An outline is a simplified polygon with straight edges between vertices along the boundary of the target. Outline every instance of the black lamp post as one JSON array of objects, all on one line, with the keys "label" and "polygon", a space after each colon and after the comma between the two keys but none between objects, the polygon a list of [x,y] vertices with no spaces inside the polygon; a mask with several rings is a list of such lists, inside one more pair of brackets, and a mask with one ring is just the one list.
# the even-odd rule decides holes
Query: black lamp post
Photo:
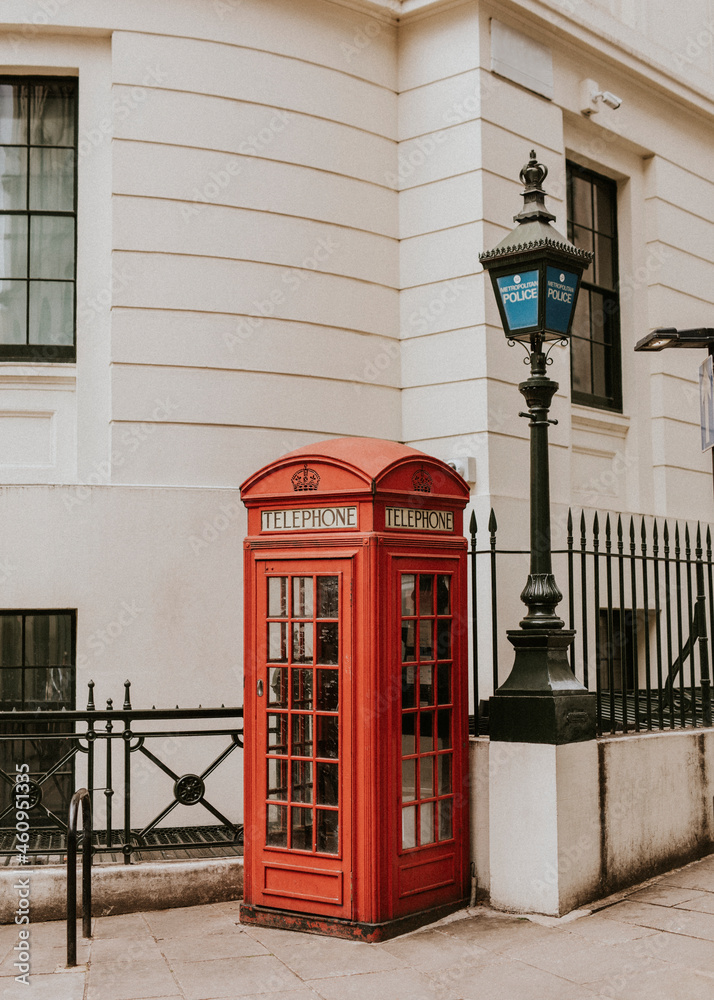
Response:
[{"label": "black lamp post", "polygon": [[[685,349],[707,349],[709,357],[714,358],[714,328],[695,328],[680,330],[673,328],[657,328],[639,340],[633,349],[637,352],[658,352],[668,348]],[[714,448],[712,448],[712,466],[714,483]]]},{"label": "black lamp post", "polygon": [[562,597],[552,573],[548,441],[549,409],[558,384],[546,376],[548,356],[542,349],[546,342],[568,342],[582,274],[592,259],[592,254],[573,245],[549,224],[556,218],[546,209],[542,185],[548,169],[537,162],[535,151],[519,175],[525,185],[523,209],[514,219],[519,225],[493,249],[480,254],[480,262],[490,274],[506,338],[511,343],[518,341],[528,345],[531,376],[518,385],[529,410],[519,415],[530,418],[530,573],[521,597],[528,610],[519,627],[506,633],[515,650],[514,670],[491,698],[489,732],[492,740],[556,744],[582,741],[595,737],[595,698],[576,680],[566,657],[576,632],[567,629],[555,610]]}]

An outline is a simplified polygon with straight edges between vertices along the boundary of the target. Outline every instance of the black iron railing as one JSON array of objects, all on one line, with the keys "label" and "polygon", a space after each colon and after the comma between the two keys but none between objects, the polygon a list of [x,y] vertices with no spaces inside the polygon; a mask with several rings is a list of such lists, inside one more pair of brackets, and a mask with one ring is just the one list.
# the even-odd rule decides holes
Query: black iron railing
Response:
[{"label": "black iron railing", "polygon": [[[195,827],[186,827],[187,837],[182,837],[182,825],[172,825],[170,838],[155,836],[165,828],[167,817],[179,806],[203,806],[202,816],[213,821],[214,838],[201,837],[200,849],[242,844],[243,828],[237,820],[230,819],[211,802],[206,780],[242,745],[243,708],[135,709],[130,704],[130,681],[126,681],[123,708],[115,709],[111,698],[104,709],[94,706],[94,682],[89,681],[87,709],[0,712],[0,741],[3,761],[26,758],[22,744],[41,745],[43,769],[29,772],[30,830],[41,831],[43,841],[58,835],[64,848],[69,828],[64,819],[74,787],[74,766],[81,760],[95,813],[93,854],[118,851],[128,865],[136,853],[182,851],[196,846]],[[139,759],[151,764],[140,776],[152,789],[151,800],[161,802],[156,814],[140,827],[131,824],[136,795],[133,785]],[[0,766],[0,833],[12,834],[14,818],[14,774]],[[177,755],[184,763],[186,756],[187,740],[193,753],[202,748],[201,757],[211,756],[209,763],[190,772],[171,764],[171,750],[181,749]],[[0,858],[18,853],[10,835],[0,839]],[[159,772],[169,777],[173,784],[161,803],[162,785],[155,778]],[[25,854],[37,858],[47,854],[47,846],[30,847]],[[222,736],[223,746],[216,756],[210,755],[211,741]],[[121,795],[121,814],[116,825],[114,796]],[[239,796],[233,795],[235,815],[240,811]],[[96,812],[104,812],[103,823],[96,821]],[[59,774],[72,780],[56,781]],[[96,805],[104,798],[103,811]],[[147,812],[145,794],[142,811]]]},{"label": "black iron railing", "polygon": [[[708,726],[712,723],[711,696],[712,660],[707,634],[714,631],[714,569],[711,530],[707,525],[702,546],[702,528],[659,519],[595,513],[574,518],[570,510],[563,528],[564,545],[553,550],[555,576],[564,596],[558,610],[567,627],[577,631],[571,654],[571,666],[578,679],[597,696],[598,732],[610,734]],[[527,550],[499,548],[497,519],[492,509],[487,526],[487,542],[481,542],[475,516],[470,518],[470,575],[472,591],[473,687],[473,731],[488,733],[487,700],[480,701],[484,691],[495,690],[507,677],[513,663],[499,661],[499,646],[507,628],[515,628],[524,608],[516,599],[524,582]],[[506,603],[513,618],[499,620],[499,609]],[[481,671],[483,663],[490,672],[488,679]]]}]

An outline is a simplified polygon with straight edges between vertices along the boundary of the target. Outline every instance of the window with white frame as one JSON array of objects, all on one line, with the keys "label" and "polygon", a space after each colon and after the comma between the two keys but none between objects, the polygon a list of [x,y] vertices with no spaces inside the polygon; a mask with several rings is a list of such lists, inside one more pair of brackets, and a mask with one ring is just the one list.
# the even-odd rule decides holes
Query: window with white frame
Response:
[{"label": "window with white frame", "polygon": [[0,361],[75,361],[76,212],[77,208],[77,80],[72,78],[22,77],[0,76]]}]

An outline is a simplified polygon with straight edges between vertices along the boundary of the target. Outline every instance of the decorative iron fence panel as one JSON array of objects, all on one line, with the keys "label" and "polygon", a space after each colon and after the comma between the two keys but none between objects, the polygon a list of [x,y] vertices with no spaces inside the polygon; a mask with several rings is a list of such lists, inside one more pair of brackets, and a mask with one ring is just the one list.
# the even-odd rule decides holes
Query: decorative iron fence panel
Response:
[{"label": "decorative iron fence panel", "polygon": [[[89,682],[87,709],[0,712],[0,834],[0,858],[18,853],[14,840],[16,803],[14,761],[33,761],[28,772],[30,832],[38,835],[25,852],[29,859],[47,855],[50,841],[55,852],[66,844],[66,812],[59,801],[67,779],[81,765],[92,800],[94,817],[103,814],[104,824],[94,819],[94,853],[119,852],[128,865],[137,852],[185,851],[200,845],[200,849],[242,845],[243,828],[239,821],[227,817],[210,799],[206,781],[243,743],[243,707],[207,709],[133,709],[130,699],[130,682],[126,681],[123,708],[115,709],[111,698],[103,710],[94,705],[94,682]],[[149,763],[142,773],[143,783],[160,774],[174,782],[170,791],[163,792],[155,780],[151,790],[160,803],[150,821],[132,825],[132,809],[137,791],[132,789],[138,759]],[[222,737],[223,747],[194,771],[177,770],[167,758],[167,748],[182,745],[184,740],[192,740],[192,751],[197,751],[199,739],[204,759],[209,741]],[[196,826],[173,826],[168,833],[164,825],[168,816],[179,806],[195,807],[200,804],[213,821],[214,839],[196,835]],[[114,796],[121,795],[121,820],[116,825]]]},{"label": "decorative iron fence panel", "polygon": [[[570,654],[572,670],[587,689],[596,693],[599,735],[710,726],[712,657],[707,635],[714,629],[714,571],[711,530],[707,525],[702,545],[702,529],[661,519],[583,512],[576,518],[568,511],[564,546],[553,549],[554,573],[564,597],[558,609],[567,627],[577,631]],[[514,585],[520,590],[518,573],[528,555],[527,550],[499,548],[497,519],[492,509],[487,526],[488,541],[481,542],[474,514],[470,523],[470,563],[473,660],[473,732],[488,733],[487,700],[480,700],[484,692],[497,689],[510,673],[511,662],[503,663],[503,641],[506,629],[518,627]],[[503,603],[510,605],[507,623],[498,619]]]}]

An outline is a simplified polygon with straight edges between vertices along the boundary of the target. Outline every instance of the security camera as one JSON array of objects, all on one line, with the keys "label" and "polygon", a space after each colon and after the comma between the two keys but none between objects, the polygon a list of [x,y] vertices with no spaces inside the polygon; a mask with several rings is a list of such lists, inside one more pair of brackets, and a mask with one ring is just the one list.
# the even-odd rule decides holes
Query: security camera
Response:
[{"label": "security camera", "polygon": [[603,91],[594,95],[593,96],[593,100],[599,98],[609,107],[614,110],[618,109],[622,103],[622,99],[616,95],[609,91]]},{"label": "security camera", "polygon": [[476,459],[472,456],[454,457],[447,461],[447,465],[456,471],[470,486],[474,486],[476,482]]},{"label": "security camera", "polygon": [[597,82],[592,79],[581,80],[580,91],[580,112],[587,117],[597,113],[600,107],[599,102],[614,110],[620,107],[622,103],[622,99],[608,90],[602,90]]}]

